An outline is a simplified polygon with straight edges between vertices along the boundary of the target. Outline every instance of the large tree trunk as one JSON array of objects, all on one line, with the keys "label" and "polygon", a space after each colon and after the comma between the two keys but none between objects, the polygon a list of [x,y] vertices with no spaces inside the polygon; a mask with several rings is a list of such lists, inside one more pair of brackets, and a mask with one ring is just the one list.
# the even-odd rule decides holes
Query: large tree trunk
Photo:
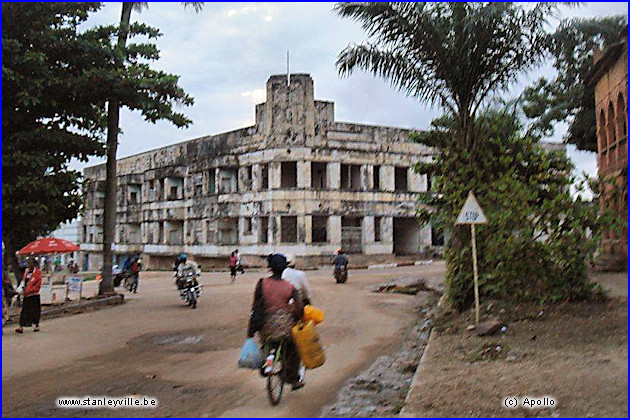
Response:
[{"label": "large tree trunk", "polygon": [[113,100],[108,103],[108,118],[106,175],[105,186],[105,200],[103,230],[103,254],[102,279],[99,285],[99,295],[106,295],[114,292],[112,281],[112,246],[115,240],[115,236],[117,197],[117,166],[116,157],[118,141],[119,113],[119,102]]},{"label": "large tree trunk", "polygon": [[[117,187],[116,155],[118,143],[119,121],[119,102],[116,98],[112,98],[108,103],[107,146],[106,178],[105,183],[105,202],[103,222],[103,245],[102,252],[103,258],[102,275],[102,279],[99,285],[99,295],[113,294],[114,290],[112,279],[112,245],[114,245],[116,225]],[[129,2],[124,2],[122,8],[120,27],[117,44],[117,48],[121,49],[125,48],[130,21],[130,17],[133,3]]]},{"label": "large tree trunk", "polygon": [[5,269],[10,264],[14,273],[16,280],[15,288],[21,281],[21,272],[16,254],[17,250],[14,246],[13,242],[7,237],[3,238],[5,245],[5,254],[3,255],[4,261],[3,261]]}]

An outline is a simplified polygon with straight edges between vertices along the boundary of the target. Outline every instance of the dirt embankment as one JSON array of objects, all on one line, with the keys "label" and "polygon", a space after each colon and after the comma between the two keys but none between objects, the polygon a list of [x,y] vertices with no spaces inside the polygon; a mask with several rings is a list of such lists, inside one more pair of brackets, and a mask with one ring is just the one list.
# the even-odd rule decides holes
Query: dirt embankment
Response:
[{"label": "dirt embankment", "polygon": [[406,329],[403,341],[399,349],[389,354],[377,358],[369,368],[346,382],[338,394],[337,399],[334,403],[324,407],[321,413],[321,417],[385,417],[396,416],[402,408],[418,364],[428,341],[431,328],[431,315],[437,304],[440,294],[434,290],[428,288],[424,282],[418,283],[403,280],[375,287],[374,291],[383,292],[409,294],[415,294],[415,304],[413,310],[416,315],[414,323]]},{"label": "dirt embankment", "polygon": [[[483,304],[486,318],[499,318],[507,328],[492,336],[480,337],[467,327],[474,323],[474,311],[459,315],[446,313],[435,323],[432,342],[424,358],[417,385],[412,391],[404,411],[405,415],[420,417],[627,417],[628,409],[627,295],[613,297],[605,301],[540,305],[523,304],[519,305]],[[537,398],[550,397],[555,401],[552,406],[529,409],[523,406],[524,397]],[[518,397],[519,408],[507,408],[504,402],[507,397]]]}]

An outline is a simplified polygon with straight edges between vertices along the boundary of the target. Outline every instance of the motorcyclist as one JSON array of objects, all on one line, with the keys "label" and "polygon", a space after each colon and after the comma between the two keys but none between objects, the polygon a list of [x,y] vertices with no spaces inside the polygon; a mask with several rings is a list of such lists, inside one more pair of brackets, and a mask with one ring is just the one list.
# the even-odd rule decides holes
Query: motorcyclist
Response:
[{"label": "motorcyclist", "polygon": [[333,260],[335,276],[343,270],[345,271],[347,276],[347,268],[349,261],[347,256],[343,251],[342,249],[338,249],[337,254]]},{"label": "motorcyclist", "polygon": [[184,262],[184,264],[187,260],[187,254],[183,253],[180,253],[175,259],[175,261],[173,266],[173,270],[175,277],[177,274],[180,263]]},{"label": "motorcyclist", "polygon": [[193,261],[187,261],[187,254],[180,254],[179,258],[178,256],[179,263],[176,267],[176,284],[179,291],[184,288],[186,284],[186,279],[192,276],[193,278],[193,286],[198,285],[197,278],[201,274],[201,270],[198,265],[198,264]]}]

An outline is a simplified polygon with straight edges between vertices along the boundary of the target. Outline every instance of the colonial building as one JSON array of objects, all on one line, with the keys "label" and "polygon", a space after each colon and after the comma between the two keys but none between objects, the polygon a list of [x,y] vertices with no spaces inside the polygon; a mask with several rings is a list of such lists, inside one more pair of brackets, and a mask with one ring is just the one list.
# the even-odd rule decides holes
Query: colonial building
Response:
[{"label": "colonial building", "polygon": [[[432,151],[427,146],[409,141],[409,130],[334,121],[334,102],[314,100],[313,78],[305,74],[270,76],[266,86],[266,102],[256,106],[254,126],[216,135],[191,140],[118,160],[118,197],[115,252],[119,255],[141,253],[150,268],[168,268],[177,254],[185,251],[203,264],[219,263],[225,267],[225,258],[237,247],[243,256],[258,256],[273,252],[290,252],[297,256],[328,261],[339,247],[351,253],[377,255],[418,254],[440,242],[429,226],[420,226],[414,218],[418,205],[415,194],[428,190],[427,174],[416,174],[412,168],[415,163],[431,159]],[[86,168],[85,213],[82,225],[84,261],[92,270],[100,267],[104,194],[105,164]]]},{"label": "colonial building", "polygon": [[[596,62],[588,83],[594,87],[597,113],[598,161],[598,171],[600,176],[616,181],[617,188],[605,187],[608,192],[615,190],[613,195],[604,194],[601,201],[602,209],[613,209],[623,220],[627,220],[627,135],[628,113],[627,108],[628,88],[627,40],[627,39],[612,46],[602,54],[596,54]],[[621,231],[613,231],[605,232],[602,242],[602,257],[600,264],[602,268],[614,270],[622,269],[627,266],[627,226]]]}]

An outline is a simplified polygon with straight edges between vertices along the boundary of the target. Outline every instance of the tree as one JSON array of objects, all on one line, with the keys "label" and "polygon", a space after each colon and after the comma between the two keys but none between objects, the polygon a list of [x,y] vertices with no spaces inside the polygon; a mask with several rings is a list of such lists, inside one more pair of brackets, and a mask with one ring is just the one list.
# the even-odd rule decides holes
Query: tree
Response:
[{"label": "tree", "polygon": [[80,172],[68,170],[68,164],[72,158],[84,161],[90,156],[103,154],[104,148],[101,142],[104,98],[98,90],[89,88],[98,85],[102,68],[111,58],[103,46],[108,44],[108,32],[104,30],[92,30],[79,33],[76,27],[87,19],[88,13],[98,10],[100,3],[3,3],[2,8],[2,113],[2,209],[3,215],[2,234],[6,249],[5,256],[17,271],[16,251],[39,236],[47,234],[62,223],[75,218],[81,206],[80,185]]},{"label": "tree", "polygon": [[531,129],[543,135],[553,135],[553,128],[556,122],[569,122],[569,128],[564,140],[581,150],[597,152],[596,117],[594,87],[587,85],[587,79],[593,68],[594,61],[593,56],[595,50],[605,49],[622,40],[627,34],[627,16],[618,16],[568,20],[563,22],[556,31],[548,37],[547,48],[552,55],[557,73],[556,77],[550,80],[544,77],[539,79],[523,93],[524,110],[527,117],[534,119]]},{"label": "tree", "polygon": [[[546,50],[547,33],[545,27],[557,10],[558,3],[539,3],[533,6],[510,3],[442,3],[339,3],[334,7],[339,16],[351,18],[359,22],[368,35],[368,40],[362,44],[349,46],[340,53],[337,64],[340,75],[347,75],[358,69],[368,71],[389,81],[393,86],[425,103],[441,106],[452,120],[453,126],[444,146],[457,157],[456,162],[462,168],[472,163],[477,149],[482,147],[477,115],[494,95],[505,89],[522,73],[540,63]],[[463,250],[468,245],[466,229],[454,227],[448,245],[454,252]],[[447,276],[452,276],[459,263],[447,254]],[[463,204],[465,195],[456,199]]]},{"label": "tree", "polygon": [[540,63],[546,47],[547,34],[544,29],[548,19],[557,9],[557,4],[546,3],[528,7],[512,3],[338,3],[334,8],[339,15],[359,21],[370,38],[363,44],[349,46],[340,53],[337,64],[340,75],[347,75],[358,69],[368,71],[389,81],[393,86],[425,103],[441,106],[455,120],[457,128],[453,142],[467,149],[475,148],[475,116],[488,99],[505,88],[526,70]]},{"label": "tree", "polygon": [[[105,202],[103,222],[103,260],[102,279],[99,285],[99,294],[108,294],[113,292],[112,275],[112,247],[115,237],[116,211],[116,199],[117,177],[116,158],[118,141],[120,105],[125,105],[132,109],[139,109],[148,120],[167,119],[179,127],[186,127],[192,122],[180,114],[173,112],[169,104],[166,109],[161,108],[146,109],[141,105],[135,108],[121,99],[121,95],[113,94],[109,99],[107,107],[107,132],[105,196]],[[119,52],[125,50],[127,41],[130,34],[130,22],[132,10],[140,11],[149,5],[145,2],[123,2],[116,48]],[[192,104],[192,99],[179,90],[169,98],[181,100],[186,103]],[[197,12],[202,9],[202,3],[196,2],[185,2],[185,6],[193,6]],[[125,64],[120,60],[116,63],[119,67]],[[159,112],[159,118],[156,117]]]},{"label": "tree", "polygon": [[[594,256],[602,231],[614,223],[619,223],[611,212],[601,213],[597,203],[570,196],[569,186],[575,181],[571,175],[573,166],[564,153],[556,151],[547,152],[539,145],[539,138],[526,134],[514,108],[489,109],[477,119],[479,147],[473,151],[466,165],[460,163],[461,156],[450,148],[442,146],[456,128],[452,118],[446,117],[434,121],[432,130],[412,136],[417,140],[441,148],[433,162],[417,164],[416,170],[420,173],[432,173],[434,190],[421,196],[419,201],[435,210],[430,212],[423,209],[420,214],[421,220],[442,223],[448,231],[452,228],[468,191],[474,191],[488,219],[488,224],[479,226],[477,236],[480,295],[504,300],[548,302],[585,299],[591,297],[595,286],[587,277],[588,264]],[[472,258],[470,246],[460,248],[450,247],[445,251],[448,262],[447,299],[455,308],[464,309],[473,301],[472,274]],[[464,229],[466,242],[470,244],[470,233]]]}]

